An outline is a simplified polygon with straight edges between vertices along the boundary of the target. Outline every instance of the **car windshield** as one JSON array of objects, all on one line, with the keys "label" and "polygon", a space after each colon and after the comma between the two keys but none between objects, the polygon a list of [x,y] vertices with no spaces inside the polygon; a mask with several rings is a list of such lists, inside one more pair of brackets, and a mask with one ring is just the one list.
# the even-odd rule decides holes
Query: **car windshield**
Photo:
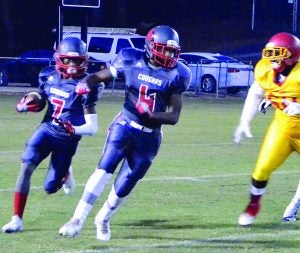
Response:
[{"label": "car windshield", "polygon": [[222,55],[214,55],[213,57],[219,61],[223,62],[238,63],[239,61],[230,57]]},{"label": "car windshield", "polygon": [[145,39],[143,38],[131,38],[131,40],[135,48],[142,49],[144,49],[145,41]]}]

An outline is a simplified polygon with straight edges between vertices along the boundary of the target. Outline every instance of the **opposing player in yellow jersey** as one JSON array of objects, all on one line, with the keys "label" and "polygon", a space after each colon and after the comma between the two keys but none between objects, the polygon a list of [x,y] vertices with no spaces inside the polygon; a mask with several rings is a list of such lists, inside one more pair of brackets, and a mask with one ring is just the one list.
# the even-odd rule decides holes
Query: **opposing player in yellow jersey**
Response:
[{"label": "opposing player in yellow jersey", "polygon": [[[240,120],[234,134],[234,142],[239,143],[244,135],[251,138],[250,123],[254,116],[260,103],[265,99],[266,105],[269,103],[276,109],[274,118],[268,129],[261,147],[257,162],[252,174],[250,194],[250,200],[245,210],[240,216],[238,221],[241,226],[247,226],[253,224],[260,209],[260,200],[266,190],[267,184],[271,175],[288,157],[294,151],[300,153],[300,67],[299,59],[300,53],[300,39],[291,34],[283,32],[284,33],[278,33],[271,37],[262,52],[262,58],[257,64],[255,68],[255,80],[249,90],[244,106]],[[264,111],[264,105],[259,108]]]}]

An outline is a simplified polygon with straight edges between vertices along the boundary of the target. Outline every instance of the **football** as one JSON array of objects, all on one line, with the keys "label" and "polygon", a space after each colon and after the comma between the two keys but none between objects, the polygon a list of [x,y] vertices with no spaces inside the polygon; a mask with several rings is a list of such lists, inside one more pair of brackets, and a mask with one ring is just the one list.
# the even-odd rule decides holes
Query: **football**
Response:
[{"label": "football", "polygon": [[[29,92],[25,98],[25,102],[28,107],[29,111],[39,112],[43,110],[45,108],[46,104],[46,100],[40,93],[36,92]],[[31,107],[31,111],[30,109]]]}]

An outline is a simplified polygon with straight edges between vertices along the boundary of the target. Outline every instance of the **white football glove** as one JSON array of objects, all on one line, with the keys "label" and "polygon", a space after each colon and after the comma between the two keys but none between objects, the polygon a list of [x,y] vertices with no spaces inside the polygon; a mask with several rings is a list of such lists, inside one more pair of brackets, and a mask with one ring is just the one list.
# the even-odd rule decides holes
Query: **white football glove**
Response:
[{"label": "white football glove", "polygon": [[299,115],[300,115],[300,104],[298,103],[289,101],[284,99],[283,102],[287,107],[283,110],[283,112],[290,116]]},{"label": "white football glove", "polygon": [[269,106],[271,106],[271,101],[266,99],[263,99],[261,103],[259,104],[258,111],[264,114],[266,113]]},{"label": "white football glove", "polygon": [[234,142],[238,144],[239,144],[241,140],[244,136],[248,138],[252,138],[254,136],[251,134],[250,125],[248,121],[240,121],[240,122],[236,129],[234,133]]}]

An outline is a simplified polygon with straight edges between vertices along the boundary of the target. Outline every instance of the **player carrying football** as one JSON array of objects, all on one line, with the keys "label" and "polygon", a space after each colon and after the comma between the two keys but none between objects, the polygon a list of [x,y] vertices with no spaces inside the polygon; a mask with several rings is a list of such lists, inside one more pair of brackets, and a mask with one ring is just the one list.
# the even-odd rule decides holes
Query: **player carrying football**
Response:
[{"label": "player carrying football", "polygon": [[[300,51],[300,41],[296,36],[283,32],[278,33],[271,37],[262,52],[262,58],[255,67],[255,80],[253,84],[250,88],[245,102],[239,124],[234,134],[234,142],[239,143],[244,134],[247,137],[252,137],[250,129],[250,124],[257,110],[258,106],[264,98],[267,102],[263,104],[268,106],[268,101],[276,109],[274,118],[268,129],[260,151],[256,165],[252,174],[252,180],[250,192],[250,199],[249,203],[244,211],[240,216],[238,221],[241,226],[245,226],[253,224],[260,209],[260,200],[266,190],[267,184],[271,175],[288,157],[294,151],[300,153],[300,72],[300,65],[299,61]],[[261,110],[266,109],[261,106]]]},{"label": "player carrying football", "polygon": [[44,189],[48,194],[52,194],[59,190],[63,185],[67,186],[64,191],[69,194],[74,186],[72,171],[69,171],[70,165],[82,135],[94,135],[97,131],[98,127],[95,106],[98,96],[98,86],[93,87],[90,93],[85,95],[77,94],[75,89],[77,84],[86,74],[88,59],[86,44],[80,39],[73,37],[69,37],[61,41],[54,55],[56,65],[52,67],[48,67],[41,71],[39,75],[40,93],[41,99],[32,97],[28,99],[32,94],[26,95],[19,103],[16,108],[18,112],[24,112],[31,111],[35,112],[43,110],[40,101],[43,99],[47,100],[48,107],[44,117],[41,123],[33,133],[27,142],[22,157],[21,167],[17,181],[14,196],[14,214],[11,221],[2,228],[3,232],[8,233],[13,233],[23,231],[23,223],[22,219],[27,199],[30,189],[30,181],[32,173],[43,160],[51,154],[50,161],[44,184]]},{"label": "player carrying football", "polygon": [[122,165],[106,201],[96,216],[97,240],[110,240],[111,235],[109,223],[112,215],[118,209],[134,188],[138,181],[144,177],[157,154],[162,140],[161,124],[173,125],[178,122],[182,106],[182,94],[190,85],[191,72],[185,65],[177,61],[180,53],[179,38],[177,32],[173,29],[165,25],[152,28],[146,36],[144,51],[132,48],[121,50],[113,62],[111,67],[91,75],[86,79],[88,86],[115,77],[125,77],[125,101],[122,110],[114,119],[108,130],[108,134],[103,152],[97,167],[88,180],[83,194],[70,221],[65,224],[59,231],[62,236],[73,237],[79,234],[87,216],[120,162]]}]

